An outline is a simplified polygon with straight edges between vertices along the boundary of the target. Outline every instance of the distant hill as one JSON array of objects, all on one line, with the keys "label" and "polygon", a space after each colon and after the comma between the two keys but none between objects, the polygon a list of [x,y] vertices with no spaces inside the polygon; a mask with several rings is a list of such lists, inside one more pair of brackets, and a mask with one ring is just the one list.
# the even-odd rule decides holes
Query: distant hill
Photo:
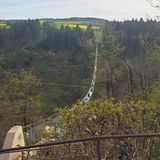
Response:
[{"label": "distant hill", "polygon": [[[89,25],[89,24],[96,25],[104,25],[107,21],[108,23],[108,20],[97,18],[91,18],[87,17],[85,18],[77,17],[73,17],[71,18],[66,18],[58,19],[60,18],[54,19],[49,19],[47,20],[52,20],[56,22],[72,22],[84,24]],[[48,19],[44,19],[42,20],[46,20]]]},{"label": "distant hill", "polygon": [[[79,17],[73,17],[69,18],[54,18],[56,19],[52,18],[43,18],[38,20],[42,21],[46,21],[47,20],[51,22],[53,21],[54,22],[68,22],[78,24],[76,23],[80,24],[89,25],[89,24],[101,26],[105,24],[106,22],[110,22],[108,20],[100,18],[96,18],[86,17],[85,18]],[[9,24],[12,24],[18,21],[23,21],[23,19],[19,20],[14,19],[12,20],[3,20],[2,22]]]}]

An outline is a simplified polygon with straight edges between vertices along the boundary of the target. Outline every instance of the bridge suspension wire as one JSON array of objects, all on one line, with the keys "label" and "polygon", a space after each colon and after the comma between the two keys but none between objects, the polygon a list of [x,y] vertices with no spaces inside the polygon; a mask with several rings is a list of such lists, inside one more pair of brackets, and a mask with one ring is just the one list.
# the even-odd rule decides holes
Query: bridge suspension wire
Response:
[{"label": "bridge suspension wire", "polygon": [[32,68],[34,69],[26,68],[22,68],[8,69],[5,71],[11,72],[22,71],[26,71],[24,70],[29,71],[36,71],[47,72],[51,72],[61,70],[65,68],[77,68],[81,65],[71,65],[67,64],[69,65],[65,65],[61,67],[53,66],[54,68],[47,69],[41,68]]},{"label": "bridge suspension wire", "polygon": [[[74,88],[87,88],[88,86],[87,85],[83,85],[69,84],[58,83],[50,82],[38,82],[39,83],[37,84],[43,85],[50,86],[60,86]],[[25,83],[32,84],[36,84],[38,83],[37,82],[27,81],[19,81],[19,83]]]}]

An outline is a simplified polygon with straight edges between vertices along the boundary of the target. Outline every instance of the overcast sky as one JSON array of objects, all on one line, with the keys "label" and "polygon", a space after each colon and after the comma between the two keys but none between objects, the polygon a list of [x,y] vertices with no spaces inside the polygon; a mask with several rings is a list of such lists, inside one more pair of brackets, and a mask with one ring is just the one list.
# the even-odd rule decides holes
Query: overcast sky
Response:
[{"label": "overcast sky", "polygon": [[153,18],[154,16],[159,15],[160,15],[160,10],[154,9],[156,8],[152,8],[146,0],[0,0],[0,19],[13,19],[44,18],[53,18],[80,17],[92,17],[103,18],[111,20],[123,20],[135,18],[139,18],[141,17],[146,18],[146,15]]}]

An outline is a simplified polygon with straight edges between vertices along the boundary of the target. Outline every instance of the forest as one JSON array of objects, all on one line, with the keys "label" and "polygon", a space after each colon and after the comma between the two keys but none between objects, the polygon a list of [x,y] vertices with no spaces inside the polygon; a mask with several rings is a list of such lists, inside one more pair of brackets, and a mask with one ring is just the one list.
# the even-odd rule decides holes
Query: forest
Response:
[{"label": "forest", "polygon": [[[72,138],[83,137],[87,135],[98,135],[130,132],[128,133],[155,132],[160,131],[160,109],[159,111],[160,100],[160,22],[150,19],[146,20],[140,19],[141,20],[134,19],[122,22],[118,21],[108,21],[102,20],[96,21],[100,29],[96,30],[91,26],[93,25],[91,19],[88,20],[88,25],[87,29],[81,29],[78,24],[74,29],[62,24],[58,29],[55,20],[38,20],[25,20],[5,21],[9,28],[0,29],[0,72],[1,76],[0,83],[0,127],[1,131],[0,136],[0,142],[3,143],[6,132],[14,125],[19,124],[25,126],[45,118],[59,113],[62,119],[57,125],[62,126],[61,122],[66,123],[66,129],[65,136],[72,135]],[[99,43],[98,66],[97,79],[93,102],[85,108],[78,103],[85,95],[89,87],[93,72],[96,43]],[[142,156],[142,160],[151,158],[151,154],[146,154],[147,145],[144,141],[144,148],[136,154]],[[104,121],[109,127],[104,126],[103,130],[100,122]],[[84,119],[93,116],[89,124]],[[77,120],[80,127],[80,131],[76,128]],[[96,106],[101,107],[102,110],[97,110]],[[156,156],[158,152],[155,152],[152,157]],[[113,155],[108,154],[110,160]],[[113,144],[108,144],[111,149]],[[75,108],[75,112],[69,108]],[[71,118],[67,121],[67,116]],[[81,18],[82,24],[84,20]],[[137,146],[142,142],[138,142]],[[94,124],[94,117],[96,122]],[[72,126],[74,128],[68,129]],[[97,125],[94,129],[95,124]]]}]

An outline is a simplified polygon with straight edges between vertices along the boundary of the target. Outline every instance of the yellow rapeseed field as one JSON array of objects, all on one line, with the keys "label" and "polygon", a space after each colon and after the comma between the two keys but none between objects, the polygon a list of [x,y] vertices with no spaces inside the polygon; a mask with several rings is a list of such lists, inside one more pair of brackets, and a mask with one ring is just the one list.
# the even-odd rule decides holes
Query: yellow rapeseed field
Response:
[{"label": "yellow rapeseed field", "polygon": [[[63,26],[67,26],[71,28],[76,28],[77,26],[78,24],[80,28],[86,30],[88,27],[88,25],[81,24],[77,23],[72,23],[68,22],[70,23],[66,22],[56,22],[57,27],[60,27],[63,23]],[[93,25],[95,26],[93,26],[91,27],[95,30],[97,30],[101,27],[97,26]]]},{"label": "yellow rapeseed field", "polygon": [[8,24],[0,23],[0,27],[6,27],[7,25]]}]

